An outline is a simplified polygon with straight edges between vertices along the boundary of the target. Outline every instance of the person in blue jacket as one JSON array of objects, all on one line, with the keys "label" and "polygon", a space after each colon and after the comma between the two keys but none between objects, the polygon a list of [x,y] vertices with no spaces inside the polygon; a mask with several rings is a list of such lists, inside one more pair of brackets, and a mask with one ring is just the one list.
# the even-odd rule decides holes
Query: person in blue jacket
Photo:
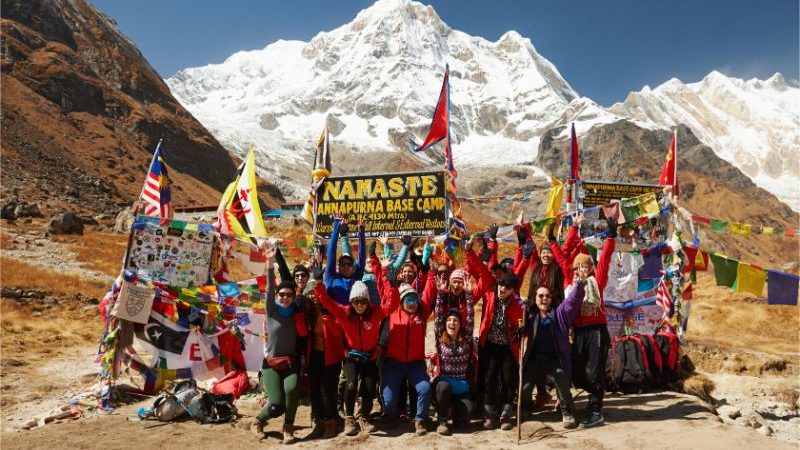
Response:
[{"label": "person in blue jacket", "polygon": [[341,224],[346,222],[342,216],[335,216],[329,244],[327,248],[327,259],[324,282],[328,295],[338,303],[344,305],[349,305],[349,295],[353,282],[362,280],[366,258],[365,218],[359,217],[357,224],[358,234],[358,262],[350,255],[341,255],[337,261],[336,250]]}]

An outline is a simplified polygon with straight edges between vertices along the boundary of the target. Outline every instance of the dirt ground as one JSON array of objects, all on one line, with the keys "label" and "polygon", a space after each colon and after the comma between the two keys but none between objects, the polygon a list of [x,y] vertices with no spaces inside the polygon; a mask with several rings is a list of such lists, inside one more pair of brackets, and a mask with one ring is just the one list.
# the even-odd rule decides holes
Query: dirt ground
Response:
[{"label": "dirt ground", "polygon": [[[2,314],[0,372],[0,445],[4,448],[139,448],[149,445],[167,449],[194,446],[222,448],[269,446],[279,443],[281,419],[270,421],[268,439],[258,442],[246,428],[258,408],[253,397],[239,400],[240,420],[230,425],[200,425],[190,422],[164,424],[137,420],[136,410],[153,402],[148,400],[115,409],[111,414],[100,414],[84,408],[83,418],[53,423],[30,430],[20,430],[26,422],[60,411],[74,396],[96,385],[98,366],[93,362],[101,329],[95,303],[102,294],[96,280],[104,276],[112,277],[119,261],[117,252],[108,252],[107,261],[93,261],[87,280],[72,264],[85,260],[82,254],[97,254],[92,242],[115,242],[124,249],[124,237],[99,233],[49,246],[35,244],[38,237],[19,239],[20,234],[4,227],[1,233],[3,292],[14,288],[41,294],[42,298],[21,299],[3,295],[0,305]],[[708,401],[683,393],[663,392],[621,396],[614,394],[607,395],[604,426],[589,430],[563,431],[558,413],[547,411],[528,418],[522,428],[523,445],[568,448],[796,448],[800,441],[800,384],[798,380],[800,329],[797,307],[767,306],[766,300],[738,294],[714,285],[712,274],[701,274],[696,287],[686,350],[696,365],[707,391],[713,385]],[[356,447],[375,450],[392,444],[441,448],[516,448],[516,431],[482,431],[477,422],[465,432],[446,437],[433,433],[415,438],[411,425],[385,433],[350,438],[341,436],[329,441],[299,441],[296,447]],[[39,281],[54,276],[47,264],[56,251],[59,260],[71,261],[61,276],[70,278],[69,288],[88,294],[79,296],[65,292],[43,292]],[[300,426],[309,426],[309,407],[301,405],[296,422]],[[578,396],[578,412],[585,408],[586,394]],[[302,438],[310,431],[305,427],[296,434]],[[24,253],[24,260],[12,258]]]}]

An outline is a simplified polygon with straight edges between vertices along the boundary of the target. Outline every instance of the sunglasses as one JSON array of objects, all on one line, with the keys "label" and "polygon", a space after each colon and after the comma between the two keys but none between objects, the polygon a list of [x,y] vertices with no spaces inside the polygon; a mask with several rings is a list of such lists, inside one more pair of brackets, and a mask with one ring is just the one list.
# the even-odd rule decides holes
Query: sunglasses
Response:
[{"label": "sunglasses", "polygon": [[355,306],[367,305],[369,303],[368,299],[362,298],[356,298],[351,301],[351,304]]},{"label": "sunglasses", "polygon": [[550,294],[537,294],[537,297],[540,298],[552,298],[552,295]]},{"label": "sunglasses", "polygon": [[412,297],[413,298],[408,298],[404,299],[404,303],[407,304],[417,304],[419,303],[419,299]]},{"label": "sunglasses", "polygon": [[292,297],[294,296],[294,292],[291,292],[281,291],[277,293],[278,296],[282,298],[288,297]]}]

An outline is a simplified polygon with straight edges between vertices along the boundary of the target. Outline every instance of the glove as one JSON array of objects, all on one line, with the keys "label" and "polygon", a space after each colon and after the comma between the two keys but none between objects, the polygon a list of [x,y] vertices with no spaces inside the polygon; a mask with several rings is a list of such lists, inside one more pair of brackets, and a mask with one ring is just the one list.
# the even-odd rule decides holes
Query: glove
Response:
[{"label": "glove", "polygon": [[517,237],[519,246],[523,246],[525,243],[527,239],[527,235],[524,229],[520,226],[517,232]]},{"label": "glove", "polygon": [[340,224],[339,233],[340,231],[340,236],[345,237],[346,237],[349,231],[349,224],[346,222],[344,222]]},{"label": "glove", "polygon": [[409,254],[409,259],[416,267],[420,267],[421,265],[421,257],[414,252],[412,250]]},{"label": "glove", "polygon": [[618,223],[612,218],[607,218],[608,229],[608,233],[607,236],[612,238],[616,238],[617,236]]},{"label": "glove", "polygon": [[496,240],[497,238],[498,226],[495,224],[491,224],[493,225],[489,226],[487,231],[489,239]]},{"label": "glove", "polygon": [[368,251],[368,255],[373,256],[377,255],[376,254],[376,249],[377,241],[374,241],[374,240],[369,244]]},{"label": "glove", "polygon": [[313,278],[319,282],[323,280],[323,277],[324,271],[321,267],[317,267],[313,269],[313,275],[312,273]]},{"label": "glove", "polygon": [[405,245],[409,245],[410,246],[412,242],[412,236],[410,235],[403,235],[401,238],[401,243]]},{"label": "glove", "polygon": [[555,228],[553,223],[552,223],[547,226],[547,231],[548,241],[551,242],[555,242],[556,238],[554,232],[554,228]]},{"label": "glove", "polygon": [[534,241],[530,240],[524,244],[524,245],[522,249],[524,258],[526,259],[531,257],[532,254],[535,247]]}]

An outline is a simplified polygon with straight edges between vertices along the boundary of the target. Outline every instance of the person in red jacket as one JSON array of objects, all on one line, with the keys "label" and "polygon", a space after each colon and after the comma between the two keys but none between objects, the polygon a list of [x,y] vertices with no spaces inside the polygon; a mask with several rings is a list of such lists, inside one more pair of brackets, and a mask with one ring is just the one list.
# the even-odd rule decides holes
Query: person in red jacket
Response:
[{"label": "person in red jacket", "polygon": [[337,408],[338,381],[341,370],[341,363],[344,357],[344,338],[342,329],[330,312],[319,303],[314,292],[316,281],[310,280],[303,291],[309,305],[306,309],[307,321],[309,329],[308,349],[307,353],[309,361],[307,365],[309,376],[311,411],[313,426],[310,438],[322,438],[327,439],[335,437],[337,433],[337,421],[338,417]]},{"label": "person in red jacket", "polygon": [[[572,349],[573,381],[576,387],[586,390],[589,394],[588,413],[581,424],[584,428],[603,424],[602,406],[606,382],[606,364],[610,342],[605,311],[603,303],[603,292],[608,281],[608,273],[612,255],[615,249],[615,239],[617,235],[617,224],[613,219],[607,219],[608,225],[607,239],[599,256],[596,269],[590,256],[585,254],[578,254],[573,261],[574,271],[584,272],[582,277],[587,279],[585,294],[580,313],[573,325],[574,329],[574,341]],[[567,288],[567,292],[574,288],[574,283]]]},{"label": "person in red jacket", "polygon": [[345,407],[345,435],[358,435],[358,430],[354,416],[356,397],[360,391],[360,408],[358,416],[358,423],[362,431],[372,432],[377,429],[369,420],[376,392],[378,372],[376,361],[376,351],[381,320],[393,312],[399,305],[399,294],[396,288],[392,287],[384,270],[391,262],[387,259],[381,263],[376,256],[372,255],[370,261],[374,275],[382,288],[381,305],[369,305],[369,290],[362,281],[354,281],[349,295],[350,305],[340,305],[329,296],[322,281],[323,274],[320,269],[315,270],[314,277],[317,282],[314,292],[321,305],[331,313],[343,329],[346,344],[345,359],[343,366],[346,380],[344,397]]},{"label": "person in red jacket", "polygon": [[[501,428],[505,430],[511,429],[514,411],[511,404],[516,392],[518,372],[519,350],[520,352],[518,332],[523,314],[523,303],[515,291],[520,281],[513,273],[505,273],[498,282],[497,289],[486,293],[484,303],[484,310],[479,330],[479,353],[480,369],[484,372],[482,378],[484,385],[484,428],[493,430],[497,425],[497,416],[500,415]],[[471,250],[467,252],[467,258],[477,258]],[[500,409],[501,399],[505,399]],[[506,390],[501,395],[500,389]],[[482,266],[484,270],[488,272],[487,268]]]},{"label": "person in red jacket", "polygon": [[430,387],[425,360],[425,339],[427,320],[433,309],[433,303],[421,302],[418,294],[410,284],[404,283],[399,287],[400,307],[388,316],[389,338],[384,358],[381,376],[383,387],[382,392],[387,422],[391,426],[400,418],[399,404],[402,383],[407,379],[410,385],[416,392],[415,430],[417,435],[424,434],[431,400],[430,395]]}]

